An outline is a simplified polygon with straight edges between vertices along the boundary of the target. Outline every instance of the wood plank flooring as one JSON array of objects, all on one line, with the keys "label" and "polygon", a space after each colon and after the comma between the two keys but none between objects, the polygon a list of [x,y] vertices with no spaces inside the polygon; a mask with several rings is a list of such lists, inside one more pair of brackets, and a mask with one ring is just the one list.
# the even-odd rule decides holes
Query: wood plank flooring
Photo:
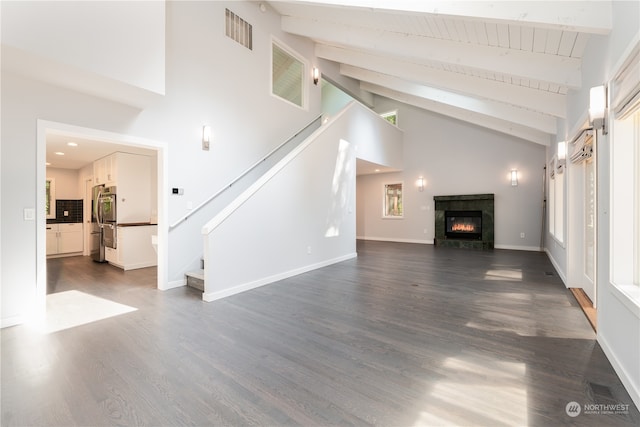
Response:
[{"label": "wood plank flooring", "polygon": [[[358,241],[358,258],[255,289],[220,301],[203,303],[199,292],[185,287],[163,292],[155,289],[155,268],[125,272],[83,257],[48,260],[49,292],[76,290],[137,308],[134,312],[45,335],[22,325],[1,331],[1,426],[205,426],[364,425],[397,426],[439,425],[524,426],[578,425],[585,426],[639,426],[640,415],[596,341],[594,333],[569,291],[564,287],[545,254],[502,250],[476,251],[399,243]],[[573,400],[579,404],[629,404],[627,413],[609,415],[581,414],[574,418],[567,416],[565,406]]]}]

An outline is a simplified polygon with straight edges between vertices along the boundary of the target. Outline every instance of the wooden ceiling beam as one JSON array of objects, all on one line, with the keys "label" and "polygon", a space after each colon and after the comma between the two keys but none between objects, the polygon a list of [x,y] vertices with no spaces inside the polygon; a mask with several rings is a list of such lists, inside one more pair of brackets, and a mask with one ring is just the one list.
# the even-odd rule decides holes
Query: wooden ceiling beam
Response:
[{"label": "wooden ceiling beam", "polygon": [[581,84],[581,63],[579,59],[499,47],[478,45],[447,40],[424,37],[408,34],[364,28],[355,28],[351,26],[302,18],[283,16],[281,20],[282,29],[287,32],[337,46],[343,46],[361,50],[374,50],[386,55],[391,55],[404,58],[408,61],[412,60],[423,61],[425,57],[432,61],[468,67],[489,72],[503,73],[521,78],[541,81],[560,86],[566,86],[570,88],[579,88]]},{"label": "wooden ceiling beam", "polygon": [[500,24],[543,28],[553,30],[570,31],[602,35],[610,34],[612,27],[612,1],[550,1],[530,0],[508,1],[491,1],[469,0],[465,1],[437,0],[320,0],[299,0],[294,4],[283,2],[275,2],[284,6],[276,6],[292,13],[299,13],[300,8],[313,6],[317,17],[317,10],[329,6],[333,9],[341,7],[374,13],[407,13],[424,14]]},{"label": "wooden ceiling beam", "polygon": [[525,140],[546,146],[550,146],[551,135],[547,133],[498,118],[446,104],[405,93],[381,86],[366,82],[361,82],[362,89],[404,103],[436,113],[506,134]]},{"label": "wooden ceiling beam", "polygon": [[465,93],[479,98],[490,99],[529,109],[562,118],[566,118],[566,95],[562,94],[542,91],[529,87],[521,86],[447,71],[391,57],[385,57],[366,52],[321,44],[317,44],[315,50],[316,56],[342,64],[342,74],[359,79],[360,69],[375,71],[429,86]]}]

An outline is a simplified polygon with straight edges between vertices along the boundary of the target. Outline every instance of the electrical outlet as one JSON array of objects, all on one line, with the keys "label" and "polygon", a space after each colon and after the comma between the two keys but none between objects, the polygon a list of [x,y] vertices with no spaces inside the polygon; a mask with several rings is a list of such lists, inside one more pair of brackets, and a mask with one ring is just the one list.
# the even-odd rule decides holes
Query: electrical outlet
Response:
[{"label": "electrical outlet", "polygon": [[311,246],[308,246],[307,249],[307,253],[310,254],[312,253],[312,249]]},{"label": "electrical outlet", "polygon": [[523,232],[520,233],[520,238],[523,239],[525,238],[525,233]]},{"label": "electrical outlet", "polygon": [[425,229],[427,228],[423,229],[423,233],[426,234],[427,234],[427,229]]}]

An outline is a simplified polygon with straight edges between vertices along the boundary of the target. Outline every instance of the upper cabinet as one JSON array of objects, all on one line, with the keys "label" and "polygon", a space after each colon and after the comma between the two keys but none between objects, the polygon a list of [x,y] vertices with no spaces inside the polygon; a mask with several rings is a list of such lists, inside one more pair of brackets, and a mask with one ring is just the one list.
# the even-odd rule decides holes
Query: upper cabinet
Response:
[{"label": "upper cabinet", "polygon": [[94,162],[94,178],[95,184],[102,184],[116,187],[117,207],[117,223],[145,223],[150,222],[152,210],[151,201],[151,157],[143,155],[117,152]]},{"label": "upper cabinet", "polygon": [[116,182],[116,172],[114,167],[112,166],[114,157],[117,153],[99,159],[94,162],[94,180],[95,184],[110,184]]}]

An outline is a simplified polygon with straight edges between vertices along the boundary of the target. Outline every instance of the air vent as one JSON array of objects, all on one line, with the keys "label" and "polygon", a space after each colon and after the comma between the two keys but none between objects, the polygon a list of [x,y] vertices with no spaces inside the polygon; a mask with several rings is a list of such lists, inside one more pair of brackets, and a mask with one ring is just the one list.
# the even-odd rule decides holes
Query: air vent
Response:
[{"label": "air vent", "polygon": [[234,40],[252,51],[252,25],[248,23],[228,9],[227,8],[225,13],[226,17],[226,36]]}]

